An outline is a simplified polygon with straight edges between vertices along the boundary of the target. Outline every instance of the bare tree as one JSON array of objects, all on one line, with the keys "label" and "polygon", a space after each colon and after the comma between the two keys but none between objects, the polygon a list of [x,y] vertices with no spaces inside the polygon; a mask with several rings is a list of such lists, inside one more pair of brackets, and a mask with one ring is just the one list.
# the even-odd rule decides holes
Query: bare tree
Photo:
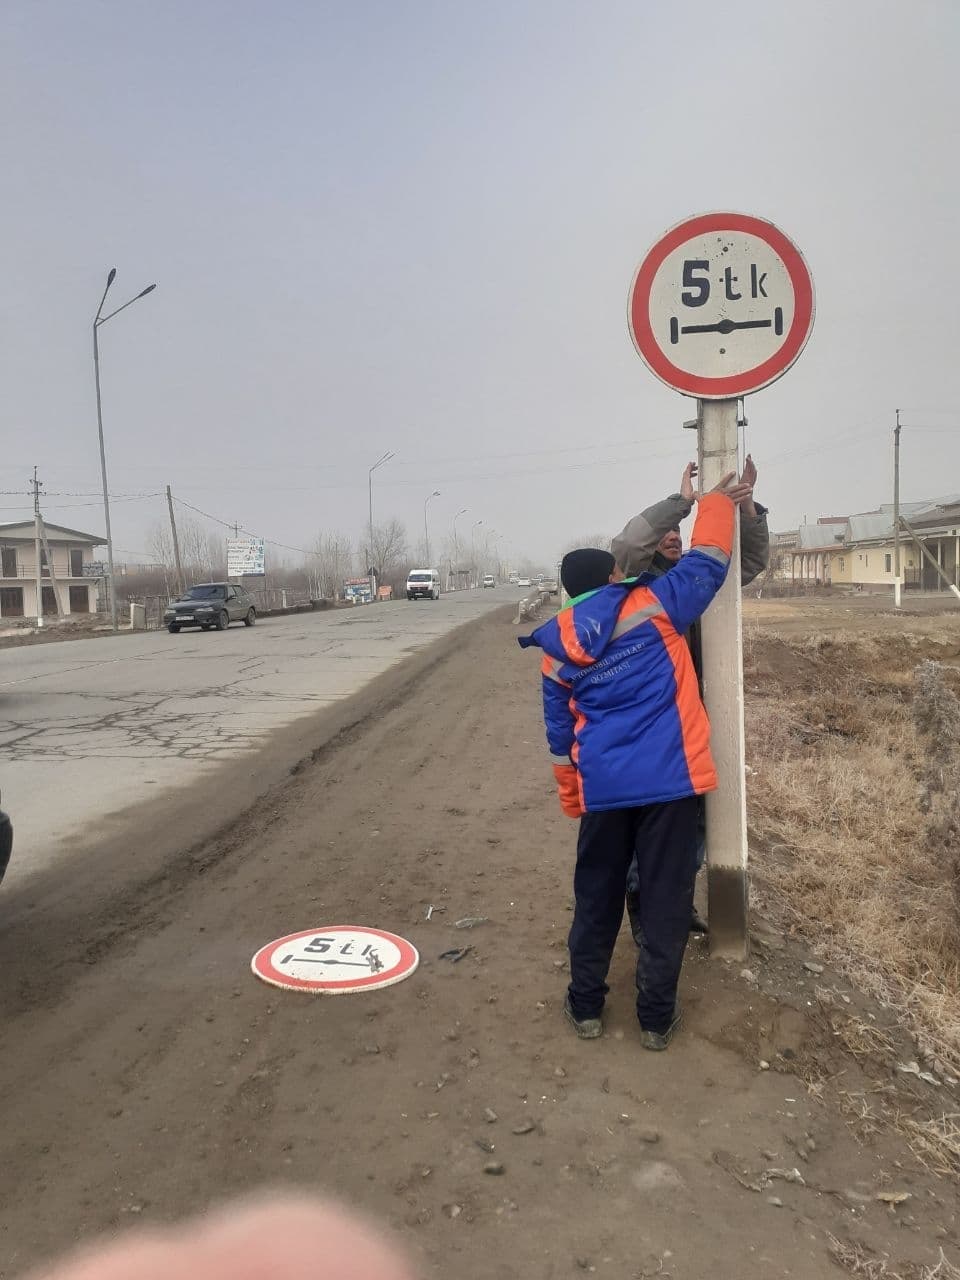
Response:
[{"label": "bare tree", "polygon": [[564,548],[564,554],[569,551],[582,548],[595,548],[610,551],[612,539],[609,535],[593,533],[570,541]]},{"label": "bare tree", "polygon": [[194,582],[224,577],[226,573],[226,552],[225,539],[219,535],[210,533],[195,519],[178,520],[178,537],[185,576]]},{"label": "bare tree", "polygon": [[171,533],[167,525],[163,523],[156,523],[152,528],[148,536],[148,546],[151,554],[157,562],[167,570],[171,569],[174,564],[174,558]]},{"label": "bare tree", "polygon": [[353,576],[355,568],[355,555],[350,539],[342,532],[331,532],[317,536],[309,566],[315,595],[320,598],[336,600],[342,594],[344,579]]},{"label": "bare tree", "polygon": [[408,552],[407,532],[402,522],[394,518],[383,524],[374,526],[372,546],[365,544],[364,553],[368,560],[366,567],[373,568],[379,583],[396,586],[397,570],[401,568],[405,571]]}]

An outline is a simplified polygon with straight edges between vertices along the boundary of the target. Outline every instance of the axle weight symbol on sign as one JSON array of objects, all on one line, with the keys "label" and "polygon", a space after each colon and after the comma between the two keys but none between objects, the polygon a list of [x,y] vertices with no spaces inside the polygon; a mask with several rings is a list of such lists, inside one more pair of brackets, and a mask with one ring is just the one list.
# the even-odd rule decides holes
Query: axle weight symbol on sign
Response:
[{"label": "axle weight symbol on sign", "polygon": [[636,273],[630,295],[629,326],[638,352],[656,376],[679,391],[705,399],[736,398],[770,384],[793,364],[809,337],[814,317],[813,281],[799,250],[780,230],[764,220],[743,214],[717,213],[691,218],[671,230],[654,245]]}]

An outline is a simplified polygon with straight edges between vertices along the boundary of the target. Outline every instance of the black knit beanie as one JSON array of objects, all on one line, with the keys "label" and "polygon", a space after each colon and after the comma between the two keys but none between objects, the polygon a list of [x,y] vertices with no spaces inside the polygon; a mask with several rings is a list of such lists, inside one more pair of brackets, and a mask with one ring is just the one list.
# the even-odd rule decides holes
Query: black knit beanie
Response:
[{"label": "black knit beanie", "polygon": [[595,548],[580,548],[567,553],[561,562],[561,581],[564,589],[571,598],[607,585],[616,564],[615,558],[610,552]]}]

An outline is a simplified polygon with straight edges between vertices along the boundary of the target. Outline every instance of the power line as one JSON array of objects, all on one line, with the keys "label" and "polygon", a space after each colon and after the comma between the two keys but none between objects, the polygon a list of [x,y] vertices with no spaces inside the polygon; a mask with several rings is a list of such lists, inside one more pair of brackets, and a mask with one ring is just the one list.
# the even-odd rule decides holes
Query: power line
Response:
[{"label": "power line", "polygon": [[[173,495],[174,500],[180,505],[208,519],[229,529],[243,532],[250,537],[261,539],[261,535],[253,532],[232,521],[226,521],[200,509]],[[290,545],[263,536],[262,541],[267,544],[296,552],[305,555],[315,554],[303,548]]]}]

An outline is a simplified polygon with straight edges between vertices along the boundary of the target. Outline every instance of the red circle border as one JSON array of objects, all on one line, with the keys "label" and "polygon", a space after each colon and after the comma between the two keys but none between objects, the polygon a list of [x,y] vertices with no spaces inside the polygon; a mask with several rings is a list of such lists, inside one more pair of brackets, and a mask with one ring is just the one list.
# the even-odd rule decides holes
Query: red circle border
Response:
[{"label": "red circle border", "polygon": [[[387,931],[367,926],[335,925],[303,930],[271,941],[257,951],[252,959],[252,967],[255,974],[274,986],[282,979],[282,985],[290,989],[319,992],[328,991],[338,992],[360,990],[373,985],[382,985],[387,980],[398,981],[414,971],[419,963],[419,952],[405,939]],[[377,936],[394,944],[402,954],[394,969],[359,979],[321,981],[296,978],[268,965],[268,959],[279,949],[303,938],[350,931],[361,932]]]},{"label": "red circle border", "polygon": [[[628,323],[635,348],[650,370],[663,382],[682,393],[707,398],[734,398],[762,389],[785,373],[798,358],[811,333],[815,311],[813,279],[800,251],[786,235],[770,222],[750,215],[718,212],[694,216],[674,226],[651,249],[637,270],[631,287],[628,310]],[[711,378],[691,374],[674,365],[663,352],[653,333],[649,320],[649,299],[655,274],[665,258],[688,239],[713,231],[738,231],[754,235],[763,240],[780,256],[786,267],[794,289],[794,315],[789,333],[778,351],[761,364],[740,374]]]}]

